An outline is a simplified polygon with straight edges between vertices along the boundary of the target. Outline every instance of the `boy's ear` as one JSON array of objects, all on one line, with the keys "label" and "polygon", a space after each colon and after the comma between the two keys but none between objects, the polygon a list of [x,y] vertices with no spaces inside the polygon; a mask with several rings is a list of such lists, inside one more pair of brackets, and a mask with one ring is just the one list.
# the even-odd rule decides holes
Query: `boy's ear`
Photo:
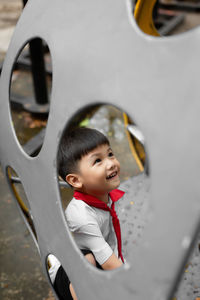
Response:
[{"label": "boy's ear", "polygon": [[78,174],[69,174],[66,176],[66,180],[68,183],[69,184],[75,188],[82,188],[82,183],[80,179]]}]

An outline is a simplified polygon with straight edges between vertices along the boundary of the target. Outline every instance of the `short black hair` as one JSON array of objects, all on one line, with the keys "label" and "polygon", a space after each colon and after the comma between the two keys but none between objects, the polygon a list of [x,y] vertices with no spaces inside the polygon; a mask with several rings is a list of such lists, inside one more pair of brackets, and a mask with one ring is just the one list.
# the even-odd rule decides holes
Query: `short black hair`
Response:
[{"label": "short black hair", "polygon": [[78,161],[85,155],[86,155],[97,147],[105,144],[110,145],[109,141],[105,135],[98,131],[94,129],[88,128],[77,128],[72,130],[65,130],[61,138],[58,151],[57,160],[58,171],[60,176],[66,181],[66,176],[71,173],[75,173],[78,172]]}]

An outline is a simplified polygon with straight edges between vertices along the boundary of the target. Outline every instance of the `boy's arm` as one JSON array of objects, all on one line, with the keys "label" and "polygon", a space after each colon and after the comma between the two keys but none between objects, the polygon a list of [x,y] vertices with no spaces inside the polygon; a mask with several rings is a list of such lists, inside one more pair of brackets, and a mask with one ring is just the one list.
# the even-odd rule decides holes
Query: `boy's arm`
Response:
[{"label": "boy's arm", "polygon": [[105,270],[110,270],[120,267],[123,263],[122,264],[121,259],[120,261],[114,253],[100,266]]}]

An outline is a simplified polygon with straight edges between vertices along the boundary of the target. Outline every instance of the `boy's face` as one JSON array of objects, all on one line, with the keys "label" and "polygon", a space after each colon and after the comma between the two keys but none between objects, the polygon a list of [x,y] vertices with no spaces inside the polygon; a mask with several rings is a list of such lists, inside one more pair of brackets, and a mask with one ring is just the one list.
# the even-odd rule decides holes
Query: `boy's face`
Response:
[{"label": "boy's face", "polygon": [[106,145],[101,145],[96,148],[81,158],[78,165],[79,169],[79,178],[81,182],[82,186],[82,191],[88,194],[95,195],[102,195],[109,192],[114,189],[118,187],[120,183],[119,175],[120,171],[120,164],[114,155],[112,150],[109,145],[105,144]]}]

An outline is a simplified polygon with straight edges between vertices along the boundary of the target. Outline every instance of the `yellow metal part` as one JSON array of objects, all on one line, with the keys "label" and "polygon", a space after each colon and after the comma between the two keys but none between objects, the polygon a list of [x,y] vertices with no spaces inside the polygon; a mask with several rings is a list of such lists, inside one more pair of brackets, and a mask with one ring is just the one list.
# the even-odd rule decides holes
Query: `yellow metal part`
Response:
[{"label": "yellow metal part", "polygon": [[8,178],[9,176],[11,186],[14,194],[22,210],[25,214],[25,215],[29,214],[29,210],[28,209],[21,198],[14,184],[11,179],[12,176],[10,168],[7,169]]},{"label": "yellow metal part", "polygon": [[11,187],[19,205],[31,228],[33,233],[34,233],[36,239],[37,239],[37,235],[35,229],[31,216],[29,212],[29,210],[23,201],[18,192],[16,188],[14,183],[12,181],[12,171],[8,166],[7,173],[10,180]]},{"label": "yellow metal part", "polygon": [[152,14],[153,16],[153,9],[157,0],[138,0],[135,7],[134,16],[138,25],[142,31],[146,33],[147,34],[155,36],[160,36],[155,27],[154,24]]},{"label": "yellow metal part", "polygon": [[144,171],[144,167],[137,153],[132,141],[131,136],[128,130],[126,129],[128,124],[128,117],[125,112],[124,114],[123,112],[124,123],[127,136],[131,152],[137,164],[140,171],[142,172]]}]

